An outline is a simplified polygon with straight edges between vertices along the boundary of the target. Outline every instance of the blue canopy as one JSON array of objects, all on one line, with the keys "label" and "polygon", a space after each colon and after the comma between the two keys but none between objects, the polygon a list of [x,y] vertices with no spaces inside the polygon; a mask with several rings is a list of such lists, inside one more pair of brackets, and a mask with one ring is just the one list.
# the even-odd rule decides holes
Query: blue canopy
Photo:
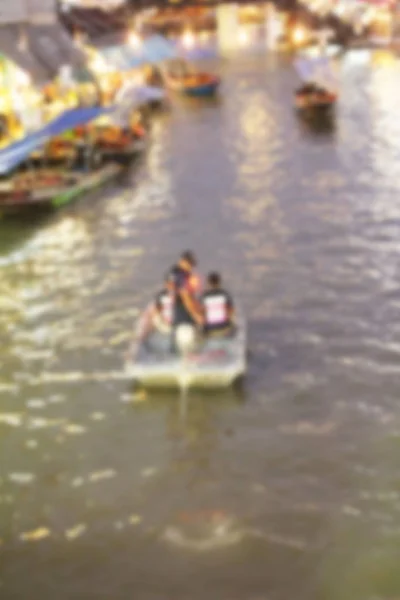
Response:
[{"label": "blue canopy", "polygon": [[153,35],[144,39],[139,49],[139,54],[142,59],[143,60],[148,63],[156,63],[176,57],[177,57],[176,49],[172,43],[161,35]]},{"label": "blue canopy", "polygon": [[169,40],[160,35],[153,35],[144,39],[139,46],[135,48],[126,43],[114,40],[108,45],[98,48],[106,60],[119,70],[124,71],[128,70],[148,64],[156,64],[171,59],[181,57],[191,61],[197,61],[212,58],[217,55],[217,50],[215,42],[210,41],[204,45],[195,44],[192,48],[186,48],[181,40]]},{"label": "blue canopy", "polygon": [[118,44],[114,44],[104,47],[98,49],[108,61],[113,63],[114,66],[122,70],[127,70],[147,64],[156,64],[165,60],[175,58],[179,55],[173,43],[160,35],[153,35],[144,39],[138,47],[131,47],[128,43]]},{"label": "blue canopy", "polygon": [[49,139],[70,130],[79,125],[84,125],[105,113],[112,112],[114,107],[109,108],[97,107],[90,107],[86,108],[79,108],[66,111],[40,129],[0,151],[0,175],[5,175],[20,164],[29,157],[32,152],[46,144]]}]

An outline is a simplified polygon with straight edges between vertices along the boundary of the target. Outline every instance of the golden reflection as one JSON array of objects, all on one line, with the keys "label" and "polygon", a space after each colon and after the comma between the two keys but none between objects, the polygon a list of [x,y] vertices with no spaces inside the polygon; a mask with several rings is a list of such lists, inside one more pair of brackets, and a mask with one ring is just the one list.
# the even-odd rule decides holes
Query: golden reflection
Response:
[{"label": "golden reflection", "polygon": [[40,527],[34,530],[22,533],[21,532],[20,539],[23,541],[38,541],[48,537],[52,534],[51,533],[49,529],[45,527]]},{"label": "golden reflection", "polygon": [[72,540],[77,538],[78,537],[79,537],[85,533],[88,527],[84,524],[79,524],[67,530],[66,529],[65,536],[68,540]]},{"label": "golden reflection", "polygon": [[[274,182],[281,181],[282,174],[278,161],[281,137],[276,120],[270,109],[270,101],[263,93],[254,92],[250,95],[244,92],[239,120],[240,126],[240,133],[238,137],[236,151],[240,153],[242,159],[239,163],[239,186],[244,192],[228,199],[229,211],[234,207],[238,212],[240,221],[251,227],[248,231],[246,229],[239,234],[241,241],[248,245],[250,253],[254,249],[258,256],[271,257],[272,248],[259,227],[256,227],[260,235],[256,235],[252,226],[259,225],[264,218],[268,224],[268,229],[276,235],[286,237],[287,231],[277,197],[273,191]],[[249,196],[253,198],[251,202],[246,201]]]},{"label": "golden reflection", "polygon": [[73,251],[78,244],[88,243],[89,239],[87,223],[83,219],[65,216],[58,221],[52,224],[48,227],[38,231],[34,239],[33,246],[35,250],[40,249],[45,252],[50,249],[53,252],[64,253]]}]

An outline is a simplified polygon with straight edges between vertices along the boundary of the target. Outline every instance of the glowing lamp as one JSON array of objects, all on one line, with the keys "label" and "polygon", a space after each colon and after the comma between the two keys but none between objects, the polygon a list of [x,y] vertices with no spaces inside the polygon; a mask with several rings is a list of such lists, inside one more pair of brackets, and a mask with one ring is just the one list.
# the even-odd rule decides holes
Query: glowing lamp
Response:
[{"label": "glowing lamp", "polygon": [[31,82],[30,76],[24,71],[20,70],[17,70],[15,76],[16,83],[22,86],[28,86]]},{"label": "glowing lamp", "polygon": [[134,48],[138,49],[141,45],[141,39],[139,35],[135,32],[133,31],[129,33],[128,38],[128,44],[133,48]]},{"label": "glowing lamp", "polygon": [[109,69],[107,64],[103,58],[99,55],[97,55],[91,60],[90,64],[91,68],[97,73],[106,73]]},{"label": "glowing lamp", "polygon": [[294,30],[293,35],[293,42],[297,45],[299,45],[305,42],[306,38],[306,36],[305,32],[303,28],[298,27]]},{"label": "glowing lamp", "polygon": [[240,45],[243,46],[247,45],[249,42],[249,36],[248,32],[244,29],[239,30],[238,39]]},{"label": "glowing lamp", "polygon": [[187,31],[183,34],[182,39],[182,43],[185,48],[190,49],[194,47],[196,42],[194,34],[190,31]]}]

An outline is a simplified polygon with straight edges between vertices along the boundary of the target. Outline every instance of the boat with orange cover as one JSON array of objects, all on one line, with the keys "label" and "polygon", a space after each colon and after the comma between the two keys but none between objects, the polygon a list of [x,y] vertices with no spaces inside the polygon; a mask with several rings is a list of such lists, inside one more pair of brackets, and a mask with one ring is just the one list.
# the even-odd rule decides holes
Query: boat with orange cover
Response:
[{"label": "boat with orange cover", "polygon": [[221,81],[219,77],[211,73],[193,71],[185,61],[179,59],[170,62],[163,71],[163,77],[166,87],[173,91],[181,93],[187,96],[196,97],[204,97],[214,95],[217,91]]}]

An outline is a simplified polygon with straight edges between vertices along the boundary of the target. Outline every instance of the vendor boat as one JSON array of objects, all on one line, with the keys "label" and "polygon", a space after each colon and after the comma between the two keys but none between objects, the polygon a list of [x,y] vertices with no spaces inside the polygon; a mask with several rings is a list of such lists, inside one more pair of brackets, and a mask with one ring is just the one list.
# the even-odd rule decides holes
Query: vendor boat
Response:
[{"label": "vendor boat", "polygon": [[[118,122],[115,115],[112,113],[103,115],[92,122],[80,125],[73,129],[51,138],[46,145],[32,154],[31,159],[38,164],[44,161],[48,164],[62,166],[69,168],[82,168],[90,161],[91,166],[95,167],[108,161],[114,161],[124,164],[130,161],[147,148],[148,134],[146,130],[137,120],[133,121],[128,120],[124,126]],[[91,157],[87,154],[90,149]]]},{"label": "vendor boat", "polygon": [[0,216],[9,216],[27,214],[41,214],[68,204],[89,191],[99,187],[117,176],[122,169],[116,163],[105,165],[90,173],[78,172],[64,172],[37,170],[30,172],[16,174],[13,178],[0,182]]},{"label": "vendor boat", "polygon": [[183,355],[171,351],[171,334],[152,329],[137,342],[135,340],[125,367],[127,376],[140,386],[145,388],[178,389],[219,389],[228,388],[239,382],[246,372],[247,354],[246,325],[245,320],[238,316],[235,329],[231,334],[222,337],[207,337],[200,341],[193,352]]},{"label": "vendor boat", "polygon": [[332,62],[326,55],[312,58],[300,58],[295,63],[296,69],[304,84],[295,91],[295,96],[294,103],[297,110],[303,113],[312,113],[315,111],[331,111],[336,104],[338,97],[338,83]]},{"label": "vendor boat", "polygon": [[220,83],[220,78],[213,74],[209,73],[192,71],[184,60],[176,60],[174,61],[169,61],[168,65],[163,70],[163,76],[166,87],[173,91],[178,92],[187,96],[196,97],[202,97],[213,96],[218,90]]},{"label": "vendor boat", "polygon": [[181,76],[176,76],[170,75],[166,76],[166,84],[169,89],[183,94],[187,96],[196,97],[204,97],[211,96],[215,94],[220,84],[220,80],[217,76],[207,73],[196,73],[196,74]]},{"label": "vendor boat", "polygon": [[37,155],[34,161],[31,156],[36,152],[40,152],[56,137],[103,114],[105,109],[93,108],[89,109],[73,109],[64,113],[42,128],[23,139],[0,151],[0,212],[2,216],[36,212],[37,213],[66,204],[89,190],[101,185],[118,175],[123,167],[115,163],[104,164],[99,158],[97,147],[88,140],[79,146],[82,162],[81,168],[59,169],[50,168],[46,160],[39,161]]}]

